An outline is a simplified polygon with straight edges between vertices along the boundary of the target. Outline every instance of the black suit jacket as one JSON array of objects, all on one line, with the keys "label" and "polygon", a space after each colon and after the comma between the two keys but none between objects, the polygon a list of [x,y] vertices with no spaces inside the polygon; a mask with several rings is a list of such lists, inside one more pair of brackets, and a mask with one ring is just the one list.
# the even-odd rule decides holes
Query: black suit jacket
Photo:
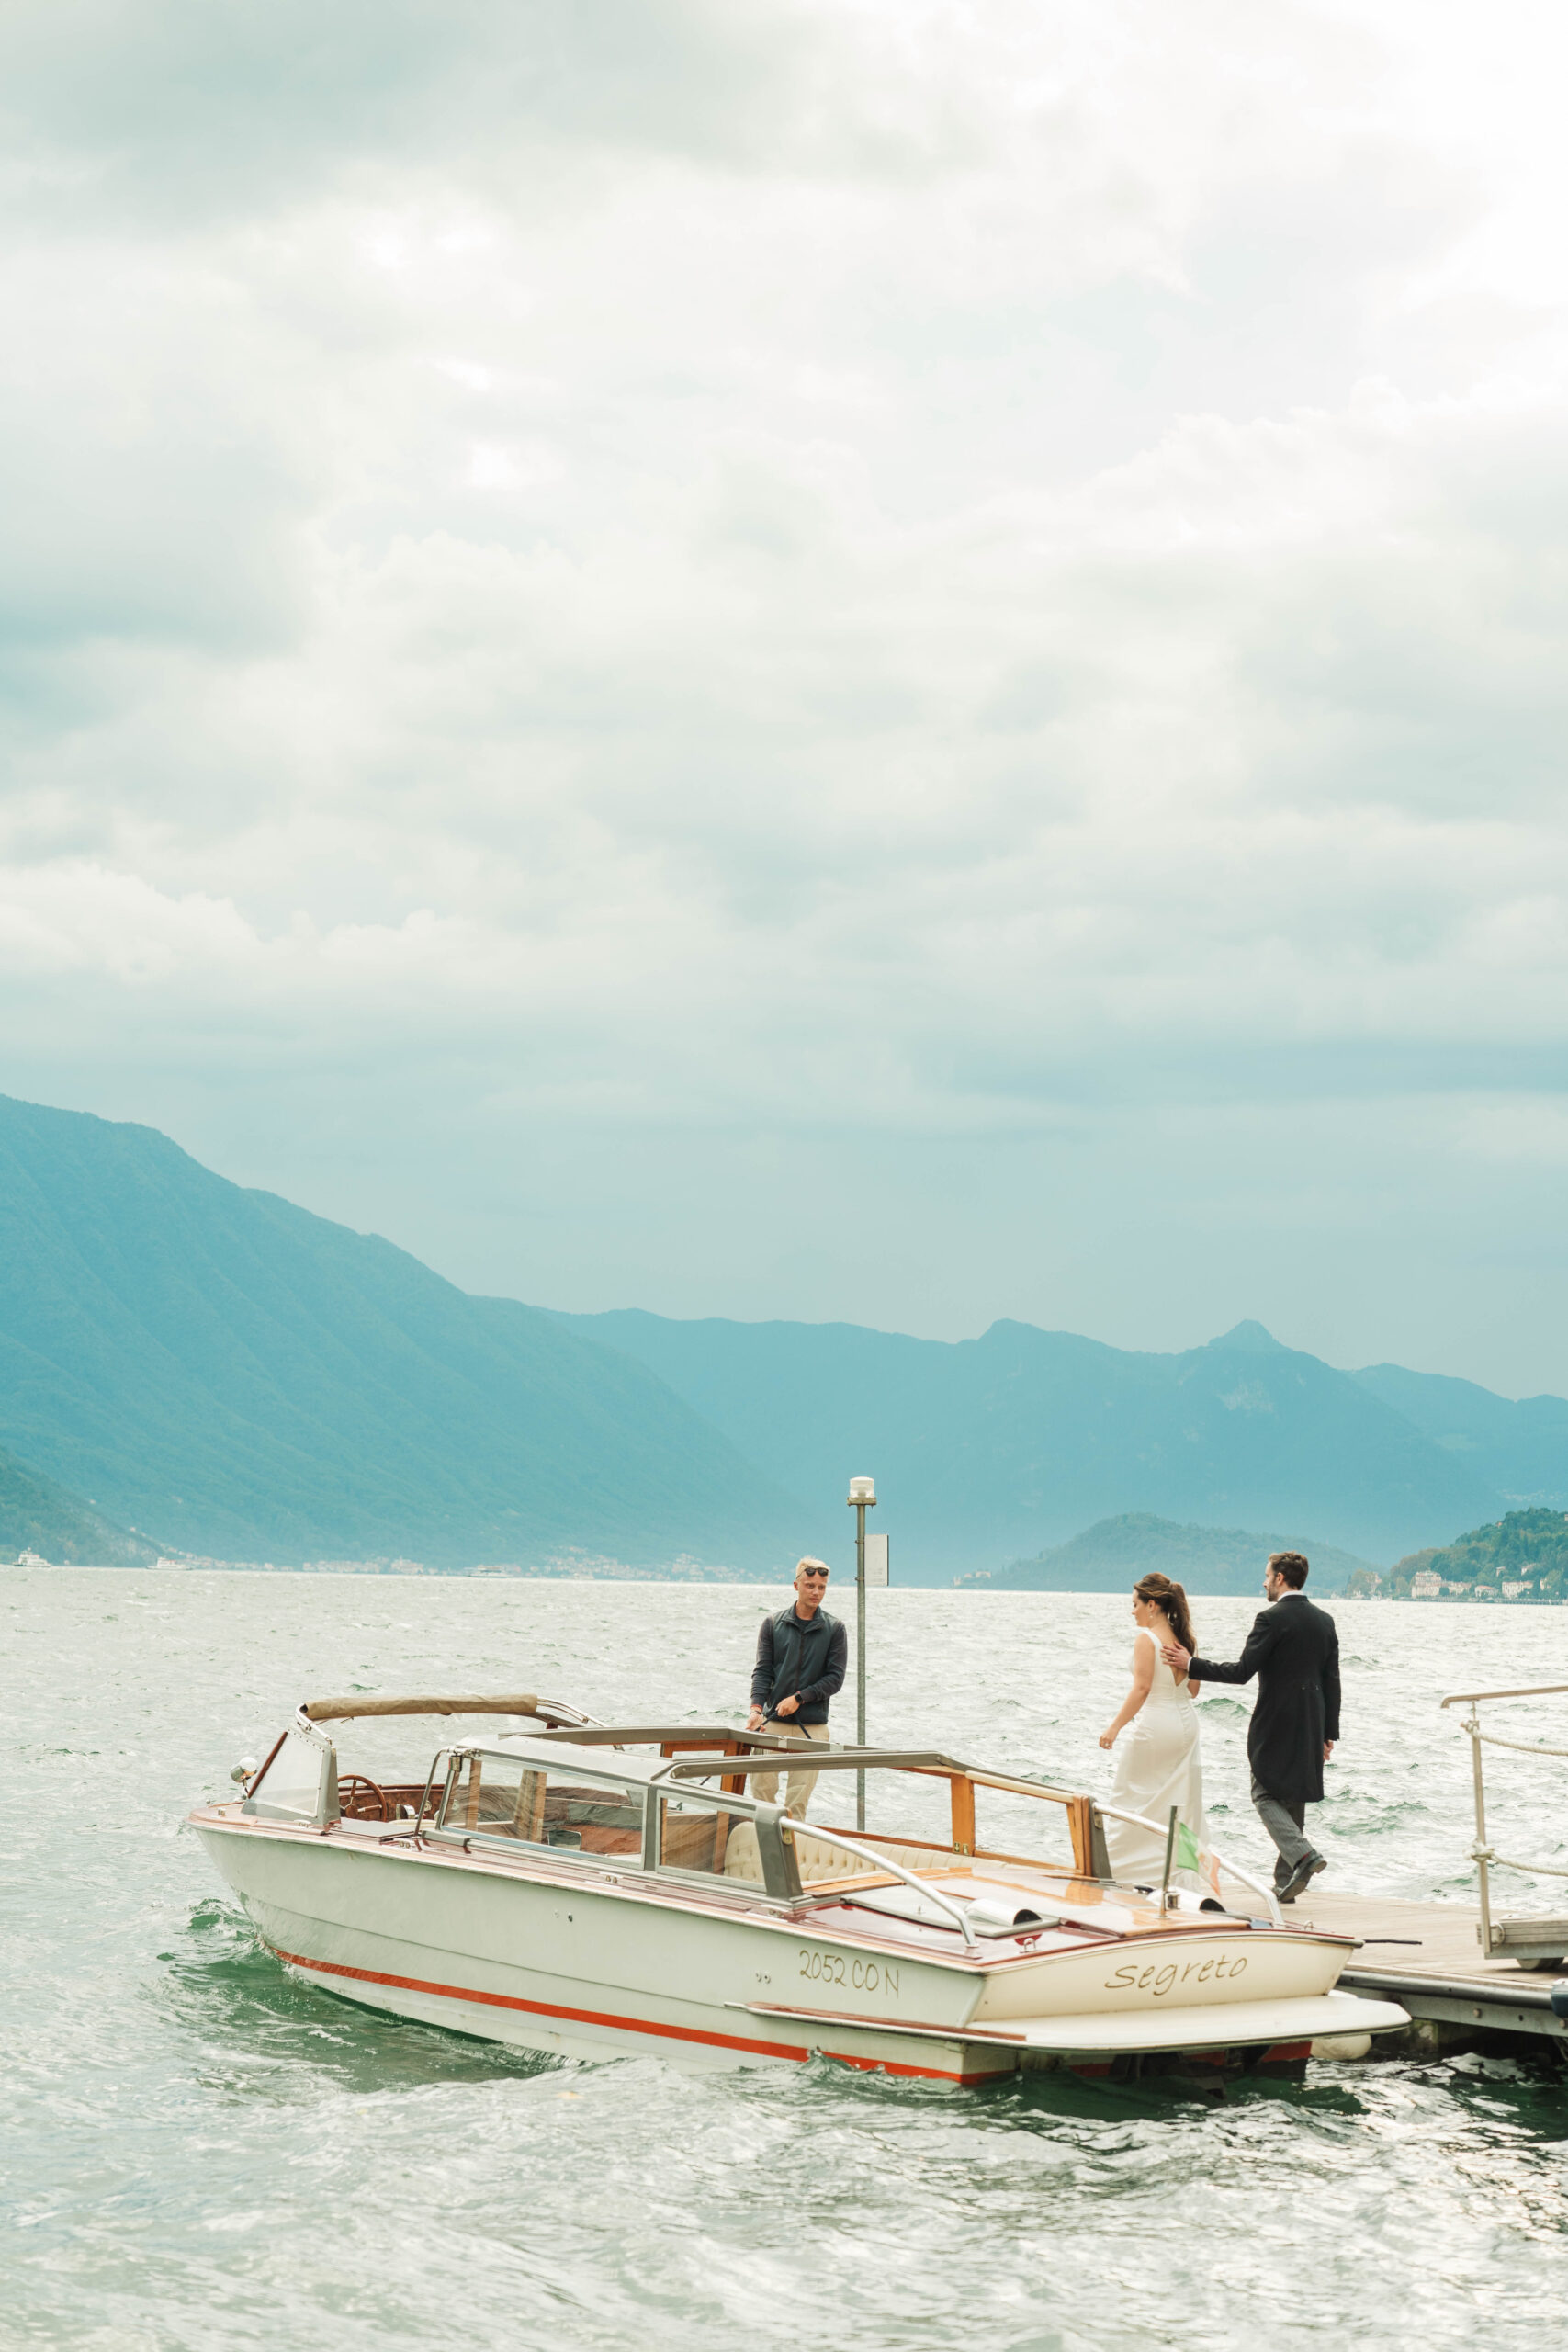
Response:
[{"label": "black suit jacket", "polygon": [[1269,1605],[1256,1619],[1239,1661],[1232,1665],[1192,1657],[1189,1671],[1193,1679],[1243,1685],[1257,1675],[1260,1688],[1248,1732],[1247,1752],[1254,1774],[1269,1794],[1294,1803],[1319,1801],[1323,1796],[1323,1744],[1338,1740],[1340,1700],[1337,1638],[1333,1618],[1297,1592]]}]

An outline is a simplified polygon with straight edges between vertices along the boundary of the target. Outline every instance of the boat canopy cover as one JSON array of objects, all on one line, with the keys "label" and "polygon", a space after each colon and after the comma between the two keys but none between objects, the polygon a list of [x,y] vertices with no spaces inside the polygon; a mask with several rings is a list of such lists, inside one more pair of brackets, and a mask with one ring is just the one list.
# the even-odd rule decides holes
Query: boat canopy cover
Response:
[{"label": "boat canopy cover", "polygon": [[483,1713],[536,1715],[539,1709],[536,1693],[503,1696],[412,1696],[393,1697],[353,1696],[329,1698],[305,1703],[301,1711],[312,1722],[360,1717],[408,1715],[456,1715]]}]

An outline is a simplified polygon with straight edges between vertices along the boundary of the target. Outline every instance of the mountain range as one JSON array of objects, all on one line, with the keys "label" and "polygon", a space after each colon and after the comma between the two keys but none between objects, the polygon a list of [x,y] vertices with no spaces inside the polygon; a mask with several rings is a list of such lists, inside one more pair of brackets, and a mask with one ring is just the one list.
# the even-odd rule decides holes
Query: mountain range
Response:
[{"label": "mountain range", "polygon": [[1129,1513],[1108,1519],[1034,1557],[959,1578],[964,1589],[1072,1592],[1125,1592],[1139,1577],[1157,1571],[1179,1582],[1191,1596],[1258,1597],[1264,1566],[1270,1554],[1286,1550],[1302,1551],[1310,1560],[1310,1588],[1314,1596],[1341,1591],[1358,1571],[1375,1581],[1372,1565],[1299,1532],[1290,1535],[1176,1523],[1147,1513]]},{"label": "mountain range", "polygon": [[156,1131],[0,1099],[0,1438],[26,1465],[158,1545],[243,1560],[409,1554],[436,1566],[602,1555],[656,1567],[688,1553],[744,1573],[775,1569],[793,1544],[790,1500],[642,1364],[516,1301],[468,1296],[401,1250],[211,1174]]},{"label": "mountain range", "polygon": [[847,1564],[847,1477],[874,1474],[897,1582],[937,1584],[1045,1553],[1088,1527],[1136,1513],[1205,1531],[1291,1527],[1338,1550],[1385,1562],[1519,1508],[1568,1504],[1568,1402],[1550,1396],[1513,1403],[1472,1384],[1384,1364],[1348,1373],[1279,1343],[1257,1322],[1178,1354],[1140,1353],[1007,1320],[975,1340],[945,1343],[847,1325],[672,1320],[633,1309],[580,1316],[464,1293],[401,1250],[211,1173],[156,1131],[0,1098],[0,1439],[27,1490],[0,1479],[0,1548],[17,1549],[52,1510],[65,1544],[141,1545],[287,1565],[315,1557],[412,1555],[433,1566],[615,1562],[664,1573],[687,1563],[774,1577],[806,1549]]},{"label": "mountain range", "polygon": [[810,1496],[869,1471],[885,1489],[896,1577],[931,1584],[1038,1551],[1104,1519],[1134,1510],[1217,1528],[1291,1526],[1374,1562],[1450,1537],[1516,1503],[1568,1499],[1568,1405],[1553,1397],[1516,1405],[1464,1382],[1383,1366],[1351,1374],[1280,1344],[1257,1322],[1245,1322],[1206,1345],[1171,1355],[1126,1351],[1075,1335],[1000,1320],[977,1340],[946,1343],[838,1325],[668,1320],[633,1309],[561,1318],[574,1330],[635,1355],[789,1491]]}]

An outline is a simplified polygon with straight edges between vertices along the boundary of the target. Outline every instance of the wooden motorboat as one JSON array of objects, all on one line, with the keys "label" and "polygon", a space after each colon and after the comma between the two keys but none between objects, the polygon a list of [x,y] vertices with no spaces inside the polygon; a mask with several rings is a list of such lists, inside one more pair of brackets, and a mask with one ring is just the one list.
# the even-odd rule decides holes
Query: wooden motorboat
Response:
[{"label": "wooden motorboat", "polygon": [[[331,1699],[304,1705],[233,1802],[198,1805],[189,1818],[267,1945],[295,1976],[360,2003],[459,2031],[578,2059],[656,2051],[700,2065],[804,2061],[819,2054],[862,2068],[966,2085],[1043,2064],[1100,2070],[1136,2059],[1301,2061],[1314,2042],[1404,2027],[1398,2005],[1335,1989],[1354,1939],[1287,1924],[1268,1889],[1232,1869],[1228,1900],[1114,1881],[1095,1799],[931,1752],[817,1747],[808,1755],[828,1810],[863,1785],[867,1830],[793,1819],[751,1785],[780,1768],[782,1740],[724,1726],[603,1725],[563,1704],[525,1696]],[[364,1731],[368,1716],[464,1718],[426,1767],[372,1774],[324,1725]]]}]

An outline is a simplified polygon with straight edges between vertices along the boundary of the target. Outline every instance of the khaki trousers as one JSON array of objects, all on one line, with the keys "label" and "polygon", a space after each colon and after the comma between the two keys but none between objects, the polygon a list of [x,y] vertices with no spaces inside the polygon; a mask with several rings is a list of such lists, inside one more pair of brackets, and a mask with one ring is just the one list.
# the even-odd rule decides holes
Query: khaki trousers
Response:
[{"label": "khaki trousers", "polygon": [[[787,1773],[786,1814],[797,1819],[805,1818],[808,1801],[819,1776],[817,1771],[790,1767]],[[828,1724],[794,1724],[786,1718],[769,1719],[762,1727],[774,1734],[785,1733],[798,1743],[809,1739],[828,1744],[831,1737]],[[780,1775],[774,1772],[749,1775],[750,1789],[763,1802],[775,1803]]]}]

